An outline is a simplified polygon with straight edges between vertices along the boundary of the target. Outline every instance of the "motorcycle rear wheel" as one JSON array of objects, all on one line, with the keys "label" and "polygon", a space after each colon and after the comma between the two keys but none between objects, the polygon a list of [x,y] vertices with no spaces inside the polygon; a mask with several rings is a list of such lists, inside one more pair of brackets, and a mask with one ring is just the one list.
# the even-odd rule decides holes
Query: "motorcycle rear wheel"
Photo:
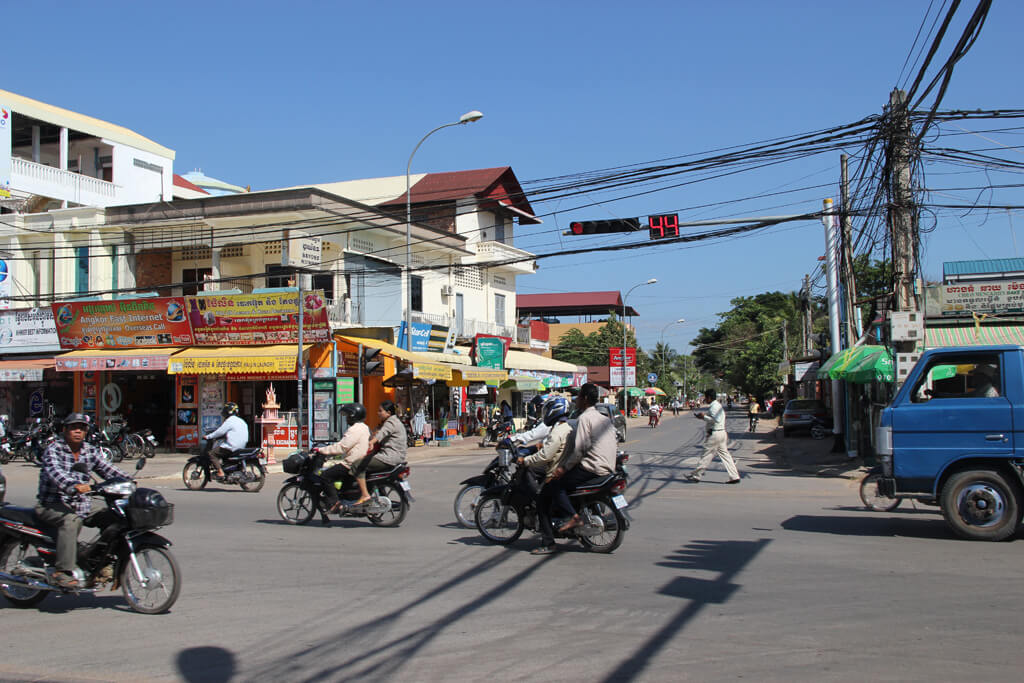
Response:
[{"label": "motorcycle rear wheel", "polygon": [[109,447],[104,447],[109,449],[111,453],[111,458],[113,462],[117,463],[122,461],[125,456],[125,452],[122,447],[118,445],[116,445]]},{"label": "motorcycle rear wheel", "polygon": [[390,499],[392,509],[379,515],[366,515],[370,522],[376,526],[383,527],[397,527],[405,518],[410,507],[407,499],[399,487],[390,483],[379,485],[373,496]]},{"label": "motorcycle rear wheel", "polygon": [[13,459],[15,454],[13,450],[9,451],[0,451],[0,464],[7,464]]},{"label": "motorcycle rear wheel", "polygon": [[182,476],[184,485],[190,490],[199,490],[205,488],[209,482],[210,478],[209,472],[203,468],[201,464],[197,462],[189,462],[184,466]]},{"label": "motorcycle rear wheel", "polygon": [[595,517],[599,517],[603,521],[605,530],[599,535],[586,537],[580,535],[578,539],[585,548],[592,552],[601,553],[611,553],[619,547],[624,539],[625,527],[625,522],[620,511],[616,509],[610,501],[605,499],[598,499],[586,504],[585,511]]},{"label": "motorcycle rear wheel", "polygon": [[[34,549],[22,548],[20,543],[13,539],[0,546],[0,569],[6,573],[11,573],[25,558],[35,557],[38,562],[32,563],[42,566],[43,562]],[[0,592],[14,607],[27,608],[36,605],[46,597],[48,592],[9,584],[0,586]]]},{"label": "motorcycle rear wheel", "polygon": [[477,529],[482,536],[490,542],[501,545],[508,545],[516,541],[523,532],[525,527],[521,511],[514,506],[503,503],[500,495],[488,494],[478,499],[474,517]]},{"label": "motorcycle rear wheel", "polygon": [[305,525],[312,519],[316,510],[314,498],[310,492],[296,484],[292,483],[284,486],[280,491],[277,498],[277,508],[279,516],[286,522],[293,525]]},{"label": "motorcycle rear wheel", "polygon": [[253,476],[255,480],[239,483],[242,490],[248,492],[257,492],[261,490],[266,480],[266,470],[256,462],[250,461],[243,465],[242,474],[249,474]]},{"label": "motorcycle rear wheel", "polygon": [[484,490],[484,486],[478,485],[465,485],[456,496],[453,507],[457,522],[461,527],[469,529],[475,528],[475,519],[474,515],[475,509],[480,497]]},{"label": "motorcycle rear wheel", "polygon": [[157,614],[165,612],[174,604],[179,595],[181,587],[181,572],[173,555],[166,549],[153,546],[145,546],[137,550],[135,554],[145,580],[140,580],[131,561],[124,562],[121,574],[121,580],[123,596],[134,611],[145,614]]},{"label": "motorcycle rear wheel", "polygon": [[145,457],[145,442],[139,434],[132,433],[125,437],[125,454],[127,458],[132,459]]}]

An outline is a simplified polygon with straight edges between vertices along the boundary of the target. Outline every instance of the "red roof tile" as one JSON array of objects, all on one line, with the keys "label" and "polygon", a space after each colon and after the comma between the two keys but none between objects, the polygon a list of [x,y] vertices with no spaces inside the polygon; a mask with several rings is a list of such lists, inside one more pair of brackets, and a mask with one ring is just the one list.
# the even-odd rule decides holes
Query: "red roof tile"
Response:
[{"label": "red roof tile", "polygon": [[[531,216],[534,212],[511,168],[507,166],[494,168],[427,174],[412,186],[410,193],[412,204],[445,201],[451,201],[473,197],[479,200],[512,207]],[[404,192],[399,197],[384,203],[383,205],[404,205],[407,199]],[[534,222],[517,213],[521,223],[530,223]]]},{"label": "red roof tile", "polygon": [[180,187],[205,194],[209,194],[209,193],[178,174],[173,174],[173,184]]},{"label": "red roof tile", "polygon": [[[622,307],[621,293],[617,291],[599,291],[595,292],[580,292],[533,294],[517,294],[517,310],[519,314],[558,315],[576,315],[599,314],[616,311],[621,315]],[[626,315],[638,316],[638,314],[631,306],[627,306]]]}]

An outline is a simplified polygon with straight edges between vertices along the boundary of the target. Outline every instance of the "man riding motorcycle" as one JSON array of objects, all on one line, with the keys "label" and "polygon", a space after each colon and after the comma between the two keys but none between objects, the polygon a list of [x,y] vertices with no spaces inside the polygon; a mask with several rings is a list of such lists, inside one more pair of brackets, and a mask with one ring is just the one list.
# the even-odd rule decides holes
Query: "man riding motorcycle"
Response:
[{"label": "man riding motorcycle", "polygon": [[[239,408],[235,402],[227,402],[222,407],[221,414],[224,420],[215,431],[205,436],[207,453],[211,463],[217,470],[216,476],[218,480],[223,480],[225,476],[222,466],[221,458],[225,457],[246,447],[249,438],[248,425],[238,416]],[[211,448],[214,439],[224,438],[224,441],[215,448]]]},{"label": "man riding motorcycle", "polygon": [[[345,455],[340,462],[324,470],[321,476],[331,484],[355,472],[361,461],[370,457],[368,453],[370,436],[370,430],[364,421],[366,414],[365,407],[360,403],[349,403],[340,409],[348,418],[350,424],[340,442],[319,448],[315,448],[312,452],[327,455]],[[329,507],[328,513],[338,512],[342,505],[335,486],[329,485],[324,488],[324,498]],[[369,500],[370,496],[364,478],[358,478],[357,482],[360,488],[360,500]]]},{"label": "man riding motorcycle", "polygon": [[[35,509],[36,516],[42,521],[57,528],[56,559],[53,581],[62,588],[78,588],[78,582],[73,573],[77,563],[78,539],[84,519],[91,511],[91,500],[86,494],[92,490],[90,472],[95,471],[107,479],[118,477],[129,479],[127,475],[103,459],[99,449],[85,441],[90,418],[80,413],[71,413],[63,421],[62,438],[56,440],[44,452],[39,476],[38,503]],[[76,464],[84,464],[87,469],[83,472],[72,470]]]}]

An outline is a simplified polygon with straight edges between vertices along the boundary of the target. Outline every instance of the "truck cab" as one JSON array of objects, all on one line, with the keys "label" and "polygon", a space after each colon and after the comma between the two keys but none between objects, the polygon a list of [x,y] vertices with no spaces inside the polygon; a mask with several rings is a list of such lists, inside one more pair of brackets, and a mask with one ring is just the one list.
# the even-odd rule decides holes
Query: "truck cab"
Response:
[{"label": "truck cab", "polygon": [[977,540],[1002,540],[1012,536],[1020,522],[1024,496],[1024,346],[981,346],[935,349],[924,353],[891,403],[882,413],[876,440],[884,475],[880,485],[886,493],[938,503],[948,524],[960,537]]}]

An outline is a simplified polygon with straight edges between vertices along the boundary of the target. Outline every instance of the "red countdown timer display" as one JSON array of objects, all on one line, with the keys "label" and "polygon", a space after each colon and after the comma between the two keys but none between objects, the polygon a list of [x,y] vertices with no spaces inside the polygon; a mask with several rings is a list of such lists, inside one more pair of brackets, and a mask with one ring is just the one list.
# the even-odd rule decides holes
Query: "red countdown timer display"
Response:
[{"label": "red countdown timer display", "polygon": [[658,239],[679,237],[679,223],[678,214],[669,214],[665,215],[657,215],[649,216],[649,223],[650,239],[654,240]]}]

